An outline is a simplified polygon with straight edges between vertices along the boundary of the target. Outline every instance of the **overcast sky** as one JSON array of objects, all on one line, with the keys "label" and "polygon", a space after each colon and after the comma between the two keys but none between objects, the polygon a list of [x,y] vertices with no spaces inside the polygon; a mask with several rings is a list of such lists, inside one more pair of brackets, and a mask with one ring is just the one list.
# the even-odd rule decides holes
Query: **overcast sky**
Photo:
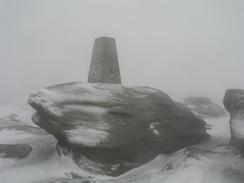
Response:
[{"label": "overcast sky", "polygon": [[244,0],[238,0],[0,0],[0,84],[1,88],[0,103],[9,103],[26,96],[43,87],[58,83],[74,81],[87,81],[92,48],[94,38],[101,36],[108,36],[116,38],[123,85],[143,85],[158,88],[170,95],[173,99],[180,100],[187,96],[207,96],[214,99],[221,100],[227,88],[244,88]]}]

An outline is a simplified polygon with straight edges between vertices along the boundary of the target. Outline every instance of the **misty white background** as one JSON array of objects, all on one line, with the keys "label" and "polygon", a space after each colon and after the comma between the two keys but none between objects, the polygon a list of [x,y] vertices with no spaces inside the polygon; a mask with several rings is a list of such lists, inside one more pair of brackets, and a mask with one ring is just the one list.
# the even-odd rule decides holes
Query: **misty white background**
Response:
[{"label": "misty white background", "polygon": [[58,83],[74,81],[87,81],[92,48],[94,38],[101,36],[116,37],[122,81],[126,85],[145,85],[160,89],[175,99],[180,100],[187,96],[193,95],[195,96],[202,95],[221,100],[226,88],[244,88],[244,0],[238,0],[102,0],[0,0],[0,104],[12,102],[26,96],[43,87]]}]

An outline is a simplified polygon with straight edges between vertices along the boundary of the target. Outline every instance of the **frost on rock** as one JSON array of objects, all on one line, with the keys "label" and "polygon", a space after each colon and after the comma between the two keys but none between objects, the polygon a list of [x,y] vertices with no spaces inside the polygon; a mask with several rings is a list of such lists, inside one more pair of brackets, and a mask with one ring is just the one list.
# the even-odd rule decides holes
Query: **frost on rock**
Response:
[{"label": "frost on rock", "polygon": [[223,107],[222,106],[217,104],[213,102],[208,98],[204,97],[189,97],[184,100],[184,104],[195,114],[200,117],[205,119],[208,118],[214,118],[221,117],[225,115],[225,111]]},{"label": "frost on rock", "polygon": [[109,134],[109,133],[103,130],[96,129],[92,128],[86,128],[80,127],[78,128],[69,130],[65,130],[65,132],[67,135],[69,139],[69,141],[75,144],[77,143],[81,143],[85,146],[90,146],[92,147],[97,145],[102,142],[103,142],[108,138]]},{"label": "frost on rock", "polygon": [[[108,169],[118,169],[127,163],[108,166],[103,164],[99,164],[83,156],[79,160],[79,165],[75,163],[71,156],[58,155],[56,151],[56,140],[41,129],[36,127],[31,121],[30,115],[34,111],[25,106],[26,101],[23,101],[23,105],[21,104],[9,106],[1,106],[0,130],[0,144],[13,144],[24,143],[29,145],[33,148],[31,152],[28,156],[21,160],[9,158],[0,157],[0,183],[36,183],[85,182],[108,183],[157,183],[161,182],[168,183],[243,183],[244,177],[244,158],[236,149],[229,146],[230,133],[228,117],[207,119],[206,122],[212,128],[207,130],[211,137],[208,141],[190,147],[184,148],[174,153],[160,154],[152,160],[117,177],[113,177],[105,175]],[[146,127],[151,135],[153,129],[160,129],[160,125],[157,124],[158,120],[151,120]],[[100,121],[98,126],[105,131],[110,127]],[[91,111],[101,114],[105,112],[104,108],[100,109],[94,108]],[[158,136],[153,133],[154,137]]]},{"label": "frost on rock", "polygon": [[109,167],[113,167],[113,163],[122,164],[113,175],[118,175],[152,159],[160,153],[173,152],[183,147],[204,141],[209,137],[205,128],[205,122],[195,116],[186,108],[175,103],[168,95],[161,91],[148,87],[125,87],[119,84],[93,83],[74,83],[66,83],[49,87],[31,95],[28,103],[36,110],[33,120],[36,124],[51,134],[57,139],[60,146],[63,146],[72,151],[76,162],[79,156],[84,156],[96,162],[106,164],[110,164]]},{"label": "frost on rock", "polygon": [[158,122],[155,122],[151,123],[148,129],[149,129],[150,131],[151,129],[154,134],[159,135],[160,133],[158,129],[157,130],[157,126],[160,124]]}]

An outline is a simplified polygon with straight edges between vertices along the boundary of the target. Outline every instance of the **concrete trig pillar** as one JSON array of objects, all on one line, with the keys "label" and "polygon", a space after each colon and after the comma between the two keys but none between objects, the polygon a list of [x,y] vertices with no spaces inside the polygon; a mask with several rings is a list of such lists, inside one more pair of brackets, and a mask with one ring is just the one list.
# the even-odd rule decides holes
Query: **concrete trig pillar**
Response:
[{"label": "concrete trig pillar", "polygon": [[115,40],[114,38],[106,37],[100,37],[95,39],[90,67],[88,79],[88,82],[95,83],[108,83],[121,84],[121,79],[119,66],[117,52]]}]

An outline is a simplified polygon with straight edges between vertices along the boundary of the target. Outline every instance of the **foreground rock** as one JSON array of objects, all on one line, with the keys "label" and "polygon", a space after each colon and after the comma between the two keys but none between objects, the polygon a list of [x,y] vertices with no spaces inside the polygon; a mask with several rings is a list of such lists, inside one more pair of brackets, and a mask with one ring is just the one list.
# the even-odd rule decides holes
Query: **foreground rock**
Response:
[{"label": "foreground rock", "polygon": [[230,123],[231,139],[231,143],[243,152],[244,152],[244,90],[238,89],[230,89],[226,91],[224,99],[224,105],[226,109],[230,114]]},{"label": "foreground rock", "polygon": [[198,143],[208,138],[205,128],[205,122],[194,115],[183,105],[176,104],[171,100],[169,96],[158,90],[146,87],[132,87],[128,88],[118,84],[65,83],[46,88],[30,96],[29,103],[37,112],[33,117],[34,122],[49,133],[55,136],[58,140],[58,146],[59,152],[72,153],[74,159],[79,165],[79,160],[84,156],[107,167],[109,174],[117,175],[142,164],[150,160],[160,153],[169,153],[190,145]]},{"label": "foreground rock", "polygon": [[225,113],[225,112],[224,108],[217,104],[216,104],[209,99],[210,98],[202,97],[189,97],[184,100],[184,104],[194,113],[202,118],[208,118],[206,117],[214,118],[223,116]]}]

